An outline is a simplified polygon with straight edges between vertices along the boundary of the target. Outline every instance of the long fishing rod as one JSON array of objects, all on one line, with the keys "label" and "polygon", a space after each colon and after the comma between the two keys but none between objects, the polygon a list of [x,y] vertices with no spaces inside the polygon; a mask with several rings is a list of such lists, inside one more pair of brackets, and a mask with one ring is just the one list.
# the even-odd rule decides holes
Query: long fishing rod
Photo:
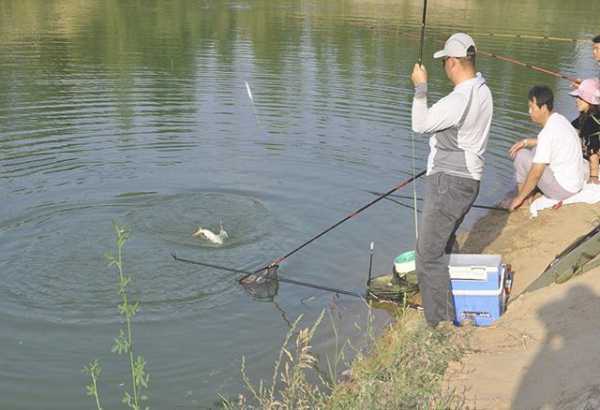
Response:
[{"label": "long fishing rod", "polygon": [[420,48],[418,62],[420,66],[422,63],[423,52],[424,40],[426,24],[427,2],[427,0],[424,0],[422,18],[421,30],[420,35]]},{"label": "long fishing rod", "polygon": [[[573,43],[592,43],[591,39],[586,39],[554,36],[539,34],[513,33],[483,32],[479,32],[467,31],[471,36],[476,37],[504,38],[521,40],[538,40],[554,42]],[[380,31],[384,31],[397,33],[411,31],[422,26],[422,24],[413,24],[405,22],[401,22],[402,30],[396,28],[393,30],[378,26],[374,20],[356,19],[352,20],[348,19],[342,19],[350,22],[350,24],[360,25],[372,29],[376,29]],[[430,27],[430,31],[436,31],[435,35],[449,37],[450,33],[448,30],[452,30],[452,32],[457,32],[456,27],[440,26]]]},{"label": "long fishing rod", "polygon": [[562,37],[543,35],[524,34],[518,33],[506,33],[484,32],[469,32],[470,35],[475,36],[482,36],[495,37],[506,38],[523,39],[540,40],[577,43],[578,42],[587,42],[591,40]]},{"label": "long fishing rod", "polygon": [[[400,206],[414,211],[415,209],[417,214],[420,213],[422,213],[423,212],[416,207],[415,206],[404,203],[390,197],[386,197],[385,199],[396,204]],[[413,199],[413,197],[407,197],[407,199]],[[423,199],[419,198],[417,199],[421,200]]]},{"label": "long fishing rod", "polygon": [[[420,67],[422,64],[424,41],[426,25],[427,5],[427,0],[424,0],[423,7],[422,21],[420,37],[420,43],[418,63]],[[413,191],[413,208],[414,212],[413,217],[414,217],[415,239],[417,239],[419,230],[418,227],[418,208],[417,199],[416,184],[414,181],[412,185]],[[415,133],[412,131],[411,136],[412,162],[411,167],[413,178],[415,177],[416,167],[415,160],[416,156]]]},{"label": "long fishing rod", "polygon": [[[523,62],[513,58],[481,50],[477,50],[477,53],[492,58],[507,62],[524,67],[565,80],[566,80],[572,83],[579,84],[581,80],[571,77],[567,76],[559,72],[555,71],[542,67],[532,64]],[[421,54],[422,52],[422,43],[421,45]],[[422,31],[422,37],[423,35],[423,29]],[[411,38],[415,38],[415,36]]]},{"label": "long fishing rod", "polygon": [[[356,297],[365,298],[361,294],[351,291],[325,286],[315,284],[281,277],[277,277],[275,280],[282,282],[315,289]],[[254,272],[238,269],[231,268],[223,266],[187,259],[178,257],[174,252],[170,255],[177,261],[216,269],[246,275],[245,277],[256,274]]]},{"label": "long fishing rod", "polygon": [[259,269],[254,272],[248,273],[243,277],[238,280],[241,282],[249,276],[266,270],[277,265],[295,253],[337,227],[346,221],[357,215],[363,211],[399,189],[414,181],[425,174],[427,170],[423,170],[414,176],[405,180],[367,204],[354,211],[342,219],[323,231],[306,241],[288,253],[274,260],[270,263]]},{"label": "long fishing rod", "polygon": [[478,54],[479,53],[485,56],[508,62],[525,67],[529,68],[535,71],[541,72],[546,74],[578,84],[581,82],[578,79],[564,75],[559,72],[554,71],[541,67],[520,61],[509,57],[497,55],[498,54],[478,50]]},{"label": "long fishing rod", "polygon": [[[476,208],[489,210],[493,210],[505,212],[508,212],[508,209],[500,207],[495,206],[481,205],[474,204],[471,208]],[[413,199],[413,197],[405,195],[390,195],[392,196],[385,199],[392,200],[393,198],[404,199]],[[392,201],[400,205],[409,208],[413,208],[409,205],[398,201]],[[380,195],[380,193],[375,191],[371,191],[367,190],[366,192],[368,192],[374,195]],[[417,198],[418,201],[423,201],[423,198]]]},{"label": "long fishing rod", "polygon": [[[537,40],[552,41],[569,43],[590,43],[592,42],[591,38],[587,39],[554,36],[542,34],[533,34],[509,32],[500,33],[498,32],[486,32],[468,31],[468,34],[474,37],[489,37],[518,39],[529,40]],[[436,26],[429,30],[438,31],[436,34],[440,35],[444,34],[447,38],[451,33],[456,32],[456,27]],[[405,23],[403,26],[407,26]],[[447,30],[452,30],[451,32]]]}]

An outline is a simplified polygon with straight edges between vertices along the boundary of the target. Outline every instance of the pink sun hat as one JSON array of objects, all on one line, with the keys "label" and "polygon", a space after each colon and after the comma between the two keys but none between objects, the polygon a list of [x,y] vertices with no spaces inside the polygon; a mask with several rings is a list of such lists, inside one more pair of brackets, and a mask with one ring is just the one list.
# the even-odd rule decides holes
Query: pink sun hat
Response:
[{"label": "pink sun hat", "polygon": [[583,80],[576,90],[569,93],[571,95],[580,98],[586,102],[593,105],[600,105],[600,81],[596,78],[592,78]]}]

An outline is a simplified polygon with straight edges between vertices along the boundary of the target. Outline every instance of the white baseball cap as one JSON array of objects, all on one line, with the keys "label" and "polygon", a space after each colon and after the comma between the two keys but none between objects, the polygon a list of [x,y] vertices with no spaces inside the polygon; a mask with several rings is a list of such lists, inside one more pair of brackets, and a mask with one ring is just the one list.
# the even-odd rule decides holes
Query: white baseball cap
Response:
[{"label": "white baseball cap", "polygon": [[467,51],[472,45],[475,49],[475,44],[472,38],[468,34],[462,33],[456,33],[449,37],[445,44],[443,49],[434,53],[433,58],[455,57],[458,58],[467,56]]}]

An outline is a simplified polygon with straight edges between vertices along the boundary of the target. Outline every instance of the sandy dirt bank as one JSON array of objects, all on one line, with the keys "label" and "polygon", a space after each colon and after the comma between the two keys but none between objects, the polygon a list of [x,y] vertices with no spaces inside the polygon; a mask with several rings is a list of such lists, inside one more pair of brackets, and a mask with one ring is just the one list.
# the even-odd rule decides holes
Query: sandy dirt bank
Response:
[{"label": "sandy dirt bank", "polygon": [[585,409],[600,408],[600,267],[561,285],[553,285],[534,292],[522,294],[523,290],[541,273],[552,259],[578,237],[588,232],[600,222],[600,207],[580,204],[542,212],[538,218],[531,220],[525,208],[510,214],[494,212],[479,221],[467,235],[463,235],[461,253],[497,253],[502,255],[505,262],[512,264],[515,275],[512,299],[505,314],[492,328],[473,328],[470,352],[458,363],[452,363],[444,378],[449,386],[465,393],[470,408],[485,409]]}]

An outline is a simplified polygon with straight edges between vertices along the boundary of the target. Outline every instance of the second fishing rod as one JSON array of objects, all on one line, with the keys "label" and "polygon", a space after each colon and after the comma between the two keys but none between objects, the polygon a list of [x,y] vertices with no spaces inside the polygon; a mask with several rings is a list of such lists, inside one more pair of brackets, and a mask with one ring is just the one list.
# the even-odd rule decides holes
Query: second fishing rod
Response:
[{"label": "second fishing rod", "polygon": [[[477,53],[485,57],[492,58],[497,60],[506,62],[523,67],[557,78],[568,81],[574,84],[579,84],[580,80],[576,78],[551,69],[534,64],[522,61],[515,58],[488,51],[478,49]],[[416,40],[418,38],[416,34],[408,32],[403,35]],[[422,47],[419,54],[422,55]]]},{"label": "second fishing rod", "polygon": [[[274,260],[268,264],[254,271],[253,274],[257,274],[267,270],[278,265],[283,261],[316,240],[323,236],[343,223],[359,214],[366,209],[405,186],[415,181],[426,173],[425,169],[415,175],[403,181],[365,205],[352,212],[345,217],[306,241],[284,255]],[[239,279],[240,284],[252,274],[247,274]]]}]

